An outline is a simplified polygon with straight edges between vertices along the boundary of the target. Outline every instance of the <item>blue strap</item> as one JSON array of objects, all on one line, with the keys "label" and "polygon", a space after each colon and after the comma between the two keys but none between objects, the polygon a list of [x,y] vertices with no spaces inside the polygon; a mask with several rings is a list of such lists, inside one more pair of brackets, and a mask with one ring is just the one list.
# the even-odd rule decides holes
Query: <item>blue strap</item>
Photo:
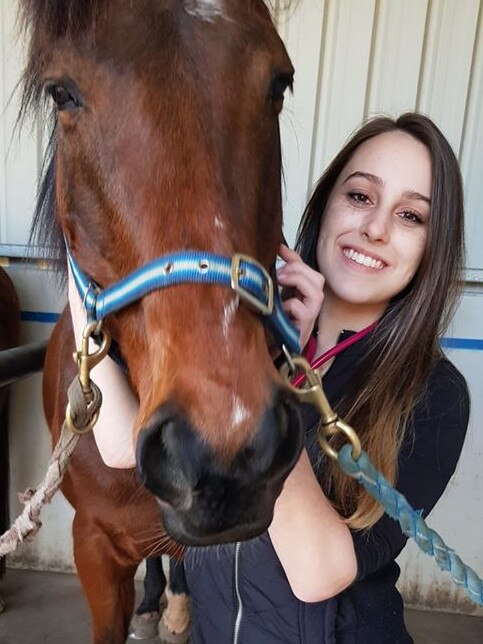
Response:
[{"label": "blue strap", "polygon": [[[102,290],[82,272],[69,250],[67,254],[74,279],[90,320],[99,320],[129,305],[156,290],[185,283],[220,285],[232,288],[232,260],[226,257],[204,252],[191,250],[169,254],[157,259],[137,270],[118,282]],[[242,259],[239,264],[240,270],[238,280],[241,289],[249,294],[264,305],[268,303],[267,296],[269,285],[265,272],[259,265],[246,259]],[[288,318],[283,310],[278,292],[275,292],[273,310],[267,315],[267,319],[279,341],[283,342],[293,353],[300,352],[299,332]]]},{"label": "blue strap", "polygon": [[383,475],[375,468],[366,452],[362,451],[360,456],[356,461],[352,456],[352,447],[349,443],[340,448],[338,456],[338,462],[342,470],[361,484],[373,498],[380,502],[388,516],[399,522],[403,533],[414,540],[422,551],[434,557],[439,568],[450,573],[453,580],[456,584],[465,588],[470,599],[476,604],[483,605],[483,581],[472,568],[466,565],[454,551],[447,546],[439,535],[426,524],[419,511],[414,510],[407,501],[404,496],[395,490]]}]

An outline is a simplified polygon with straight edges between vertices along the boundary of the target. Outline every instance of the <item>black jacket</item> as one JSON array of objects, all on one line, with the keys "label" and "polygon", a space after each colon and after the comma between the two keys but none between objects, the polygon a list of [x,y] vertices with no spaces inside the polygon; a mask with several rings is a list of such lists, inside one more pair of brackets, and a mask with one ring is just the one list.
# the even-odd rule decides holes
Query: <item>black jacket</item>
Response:
[{"label": "black jacket", "polygon": [[[268,534],[244,543],[201,549],[190,549],[185,560],[186,575],[193,601],[194,615],[191,644],[355,644],[404,644],[413,642],[404,625],[402,600],[395,586],[400,570],[394,560],[405,545],[406,539],[395,521],[384,515],[371,529],[353,534],[358,567],[357,579],[347,590],[328,601],[309,604],[298,600],[293,594]],[[455,468],[462,448],[469,416],[469,396],[464,378],[449,361],[442,359],[436,366],[429,380],[426,394],[413,413],[412,426],[400,455],[397,487],[413,507],[423,510],[424,517],[428,514],[442,494]],[[335,406],[350,384],[367,342],[364,338],[338,356],[324,378],[324,388],[330,403]],[[316,476],[323,464],[316,440],[317,415],[313,407],[304,406],[303,413],[306,429],[306,445]]]}]

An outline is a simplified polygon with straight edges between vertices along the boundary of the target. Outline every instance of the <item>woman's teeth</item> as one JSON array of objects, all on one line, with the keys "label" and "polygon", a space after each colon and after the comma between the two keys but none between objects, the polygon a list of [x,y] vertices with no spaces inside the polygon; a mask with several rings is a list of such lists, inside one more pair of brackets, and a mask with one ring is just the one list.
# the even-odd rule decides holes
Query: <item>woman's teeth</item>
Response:
[{"label": "woman's teeth", "polygon": [[361,265],[375,269],[379,270],[383,268],[384,266],[383,262],[357,252],[352,249],[344,249],[343,252],[344,256],[353,261]]}]

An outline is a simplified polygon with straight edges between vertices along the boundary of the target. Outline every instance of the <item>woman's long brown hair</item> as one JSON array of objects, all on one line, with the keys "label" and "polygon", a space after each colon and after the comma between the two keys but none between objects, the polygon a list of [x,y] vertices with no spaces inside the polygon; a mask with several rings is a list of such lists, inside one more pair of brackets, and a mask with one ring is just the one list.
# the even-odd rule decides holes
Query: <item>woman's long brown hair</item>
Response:
[{"label": "woman's long brown hair", "polygon": [[[429,373],[441,354],[439,338],[451,319],[457,301],[458,287],[464,256],[464,213],[462,180],[458,162],[446,138],[429,118],[416,113],[406,113],[395,120],[383,117],[371,120],[355,133],[323,174],[305,210],[298,232],[296,247],[306,263],[317,269],[316,249],[320,228],[329,196],[340,174],[358,147],[366,141],[383,133],[400,130],[407,133],[424,144],[430,153],[432,166],[431,211],[426,248],[419,268],[410,285],[391,302],[371,337],[366,355],[357,369],[353,392],[341,402],[338,411],[357,431],[365,449],[374,463],[393,484],[396,480],[398,456],[415,406],[423,394]],[[338,510],[346,519],[352,529],[370,528],[382,514],[382,509],[355,480],[344,475],[332,459],[325,466],[327,488]]]}]

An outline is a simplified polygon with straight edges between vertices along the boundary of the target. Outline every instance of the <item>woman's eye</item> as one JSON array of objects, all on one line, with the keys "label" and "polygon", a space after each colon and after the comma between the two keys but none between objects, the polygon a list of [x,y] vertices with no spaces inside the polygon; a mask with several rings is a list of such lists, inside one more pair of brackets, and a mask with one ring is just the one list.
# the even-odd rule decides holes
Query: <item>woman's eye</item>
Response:
[{"label": "woman's eye", "polygon": [[348,193],[349,198],[353,201],[357,203],[361,203],[364,204],[369,203],[370,199],[369,199],[368,195],[365,194],[360,192],[354,191]]},{"label": "woman's eye", "polygon": [[46,90],[55,103],[59,111],[70,109],[76,109],[82,106],[82,103],[77,91],[69,89],[64,85],[60,83],[52,83],[46,86]]},{"label": "woman's eye", "polygon": [[408,210],[407,211],[403,211],[400,215],[404,220],[411,223],[415,223],[419,224],[424,223],[424,220],[422,216],[418,213],[414,211]]}]

